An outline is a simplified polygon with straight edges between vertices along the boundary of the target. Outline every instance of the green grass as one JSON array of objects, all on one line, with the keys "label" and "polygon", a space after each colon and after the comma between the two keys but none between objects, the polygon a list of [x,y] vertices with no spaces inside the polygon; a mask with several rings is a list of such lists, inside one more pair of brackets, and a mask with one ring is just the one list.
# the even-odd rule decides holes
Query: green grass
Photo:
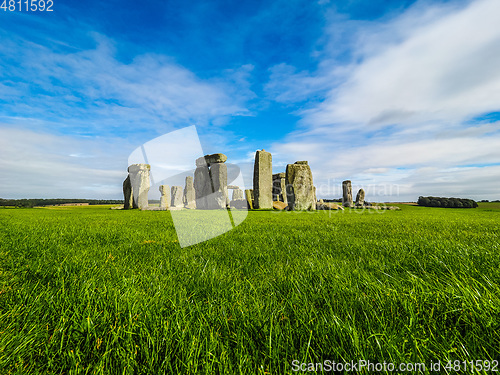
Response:
[{"label": "green grass", "polygon": [[401,211],[289,212],[252,211],[241,225],[220,237],[181,250],[168,212],[111,211],[108,207],[57,207],[42,209],[6,209],[0,211],[0,374],[77,373],[135,374],[180,373],[223,374],[292,373],[292,360],[306,362],[366,360],[397,363],[457,360],[500,359],[500,211],[498,205],[483,203],[476,209],[427,208],[399,204]]}]

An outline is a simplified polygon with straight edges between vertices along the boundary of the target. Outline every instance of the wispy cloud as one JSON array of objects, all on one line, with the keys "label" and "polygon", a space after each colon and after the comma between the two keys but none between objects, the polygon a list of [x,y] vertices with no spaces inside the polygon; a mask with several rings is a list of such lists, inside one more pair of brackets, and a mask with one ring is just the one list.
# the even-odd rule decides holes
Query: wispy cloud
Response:
[{"label": "wispy cloud", "polygon": [[[276,100],[290,104],[310,96],[315,99],[298,112],[303,127],[289,136],[287,141],[274,145],[273,150],[296,160],[307,158],[315,170],[315,177],[319,184],[330,178],[355,178],[366,183],[375,181],[401,184],[406,199],[437,190],[436,186],[442,186],[442,194],[458,191],[479,197],[492,193],[500,181],[496,164],[500,163],[500,127],[497,121],[473,120],[482,114],[500,111],[500,29],[496,26],[500,3],[494,0],[480,0],[450,4],[420,3],[389,21],[379,22],[365,22],[357,25],[356,36],[351,38],[350,56],[340,68],[334,51],[326,53],[316,72],[296,72],[289,66],[277,66],[272,69],[268,92]],[[473,185],[474,177],[481,175],[482,184]],[[441,174],[449,178],[447,183],[437,178]],[[433,172],[422,173],[431,167]]]}]

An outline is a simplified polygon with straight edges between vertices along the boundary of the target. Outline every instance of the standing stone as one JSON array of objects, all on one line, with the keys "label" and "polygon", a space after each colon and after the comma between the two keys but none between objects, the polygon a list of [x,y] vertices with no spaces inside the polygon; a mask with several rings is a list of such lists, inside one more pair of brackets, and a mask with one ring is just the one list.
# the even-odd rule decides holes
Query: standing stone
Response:
[{"label": "standing stone", "polygon": [[132,187],[130,179],[130,175],[129,174],[125,180],[124,180],[123,184],[124,204],[124,209],[136,208],[138,207],[134,207],[134,203],[133,196]]},{"label": "standing stone", "polygon": [[247,201],[247,204],[249,209],[253,209],[253,189],[246,189],[245,192],[245,197]]},{"label": "standing stone", "polygon": [[165,210],[169,208],[170,206],[170,190],[168,185],[159,185],[159,190],[161,194],[160,199],[160,209]]},{"label": "standing stone", "polygon": [[213,193],[213,189],[208,166],[206,164],[198,165],[198,159],[197,162],[197,167],[194,173],[194,182],[195,196],[196,202],[195,204],[197,209],[208,209],[207,199],[209,195]]},{"label": "standing stone", "polygon": [[[214,193],[211,197],[209,204],[209,208],[216,209],[225,209],[228,205],[228,200],[227,177],[227,165],[222,162],[210,163],[210,174]],[[214,154],[217,155],[224,155],[222,154]]]},{"label": "standing stone", "polygon": [[129,173],[131,183],[133,196],[134,206],[140,209],[146,209],[148,206],[148,192],[150,188],[150,164],[133,164],[127,168]]},{"label": "standing stone", "polygon": [[260,209],[273,209],[272,201],[273,202],[272,190],[273,186],[272,177],[272,155],[264,150],[260,151],[256,151],[254,169],[253,187],[254,193],[254,207]]},{"label": "standing stone", "polygon": [[311,170],[307,162],[301,161],[294,164],[288,164],[286,170],[286,182],[289,210],[316,210],[316,200],[313,183],[313,178]]},{"label": "standing stone", "polygon": [[206,165],[210,168],[211,164],[218,163],[225,163],[227,160],[227,156],[221,153],[217,153],[217,154],[206,155],[197,159],[196,162],[196,167]]},{"label": "standing stone", "polygon": [[347,180],[342,182],[343,193],[342,204],[345,207],[351,207],[353,206],[352,189],[351,180]]},{"label": "standing stone", "polygon": [[242,190],[238,188],[236,189],[234,189],[232,195],[232,200],[238,200],[245,199],[244,195],[243,190]]},{"label": "standing stone", "polygon": [[281,173],[273,174],[273,201],[280,201],[286,203],[288,203],[286,191],[286,173]]},{"label": "standing stone", "polygon": [[174,207],[183,207],[183,190],[181,186],[172,186],[171,191],[171,206]]},{"label": "standing stone", "polygon": [[358,206],[364,206],[365,194],[365,193],[364,189],[359,189],[358,193],[357,193],[355,205]]},{"label": "standing stone", "polygon": [[192,209],[196,208],[196,201],[194,185],[193,178],[192,176],[187,176],[185,180],[185,184],[183,200],[184,206],[187,208]]}]

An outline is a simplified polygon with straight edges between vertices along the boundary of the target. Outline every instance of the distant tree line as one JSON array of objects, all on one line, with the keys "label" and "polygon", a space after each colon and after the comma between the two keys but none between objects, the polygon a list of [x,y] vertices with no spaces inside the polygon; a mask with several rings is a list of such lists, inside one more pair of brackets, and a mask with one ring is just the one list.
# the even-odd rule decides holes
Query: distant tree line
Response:
[{"label": "distant tree line", "polygon": [[428,207],[434,207],[457,208],[474,208],[478,207],[478,203],[471,199],[454,198],[438,197],[431,197],[433,196],[426,197],[420,196],[417,201],[418,205]]},{"label": "distant tree line", "polygon": [[89,205],[112,204],[123,204],[123,200],[104,200],[82,199],[0,199],[0,206],[10,206],[26,208],[31,208],[35,206],[45,206],[65,204],[72,203],[88,203]]}]

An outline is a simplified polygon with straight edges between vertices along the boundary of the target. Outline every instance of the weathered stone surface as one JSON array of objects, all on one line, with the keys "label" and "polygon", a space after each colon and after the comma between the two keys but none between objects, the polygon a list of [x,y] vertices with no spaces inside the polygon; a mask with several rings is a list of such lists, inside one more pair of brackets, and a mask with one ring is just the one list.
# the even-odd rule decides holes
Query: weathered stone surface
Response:
[{"label": "weathered stone surface", "polygon": [[326,202],[321,202],[321,199],[316,205],[317,210],[341,210],[345,209],[341,206],[334,203]]},{"label": "weathered stone surface", "polygon": [[183,188],[180,186],[172,186],[171,191],[171,206],[174,207],[183,207]]},{"label": "weathered stone surface", "polygon": [[196,160],[196,165],[197,167],[205,165],[209,166],[214,163],[223,163],[227,161],[227,156],[221,153],[217,153],[217,154],[206,155],[197,159]]},{"label": "weathered stone surface", "polygon": [[233,200],[238,200],[245,199],[244,195],[243,190],[242,190],[238,188],[233,190],[232,199]]},{"label": "weathered stone surface", "polygon": [[308,165],[308,161],[297,161],[293,164],[297,164]]},{"label": "weathered stone surface", "polygon": [[134,203],[133,196],[132,187],[130,179],[130,175],[129,174],[125,180],[124,179],[123,186],[124,201],[124,205],[123,209],[137,208],[138,207],[134,207]]},{"label": "weathered stone surface", "polygon": [[286,191],[286,173],[282,172],[283,173],[272,174],[273,180],[273,201],[279,201],[283,202],[288,203],[288,201]]},{"label": "weathered stone surface", "polygon": [[212,183],[208,166],[205,165],[197,167],[194,173],[194,183],[196,203],[196,208],[201,209],[208,209],[207,197],[213,193]]},{"label": "weathered stone surface", "polygon": [[249,209],[253,209],[253,189],[246,189],[245,192],[245,196],[247,203]]},{"label": "weathered stone surface", "polygon": [[168,185],[159,185],[159,190],[161,194],[160,199],[160,209],[167,210],[170,206],[170,200],[171,202],[170,193],[170,189]]},{"label": "weathered stone surface", "polygon": [[260,209],[268,209],[272,208],[272,184],[272,156],[269,152],[263,151],[256,151],[254,169],[253,187],[254,193],[254,207]]},{"label": "weathered stone surface", "polygon": [[316,199],[314,189],[312,172],[308,164],[302,163],[288,164],[286,170],[286,185],[289,210],[316,210]]},{"label": "weathered stone surface", "polygon": [[197,208],[196,207],[196,199],[194,185],[193,177],[191,176],[187,176],[185,180],[185,186],[183,196],[183,202],[185,207],[191,209]]},{"label": "weathered stone surface", "polygon": [[148,192],[150,188],[150,164],[131,164],[128,168],[132,189],[134,205],[135,206],[140,209],[146,209],[148,206]]},{"label": "weathered stone surface", "polygon": [[230,189],[239,189],[239,187],[235,185],[228,185],[227,188]]},{"label": "weathered stone surface", "polygon": [[280,201],[273,201],[273,209],[280,210],[285,210],[288,206],[289,205],[284,202]]},{"label": "weathered stone surface", "polygon": [[358,206],[363,206],[365,202],[365,193],[364,189],[359,189],[359,190],[356,196],[356,200],[355,205]]},{"label": "weathered stone surface", "polygon": [[213,163],[210,167],[210,172],[212,183],[214,193],[210,197],[208,204],[210,209],[222,209],[227,207],[228,201],[227,178],[227,165],[223,163]]},{"label": "weathered stone surface", "polygon": [[353,207],[352,188],[351,182],[350,180],[346,180],[342,182],[343,194],[342,201],[342,205],[345,207]]},{"label": "weathered stone surface", "polygon": [[230,205],[231,208],[240,209],[246,209],[247,207],[247,203],[246,199],[238,199],[236,200],[231,200]]}]

